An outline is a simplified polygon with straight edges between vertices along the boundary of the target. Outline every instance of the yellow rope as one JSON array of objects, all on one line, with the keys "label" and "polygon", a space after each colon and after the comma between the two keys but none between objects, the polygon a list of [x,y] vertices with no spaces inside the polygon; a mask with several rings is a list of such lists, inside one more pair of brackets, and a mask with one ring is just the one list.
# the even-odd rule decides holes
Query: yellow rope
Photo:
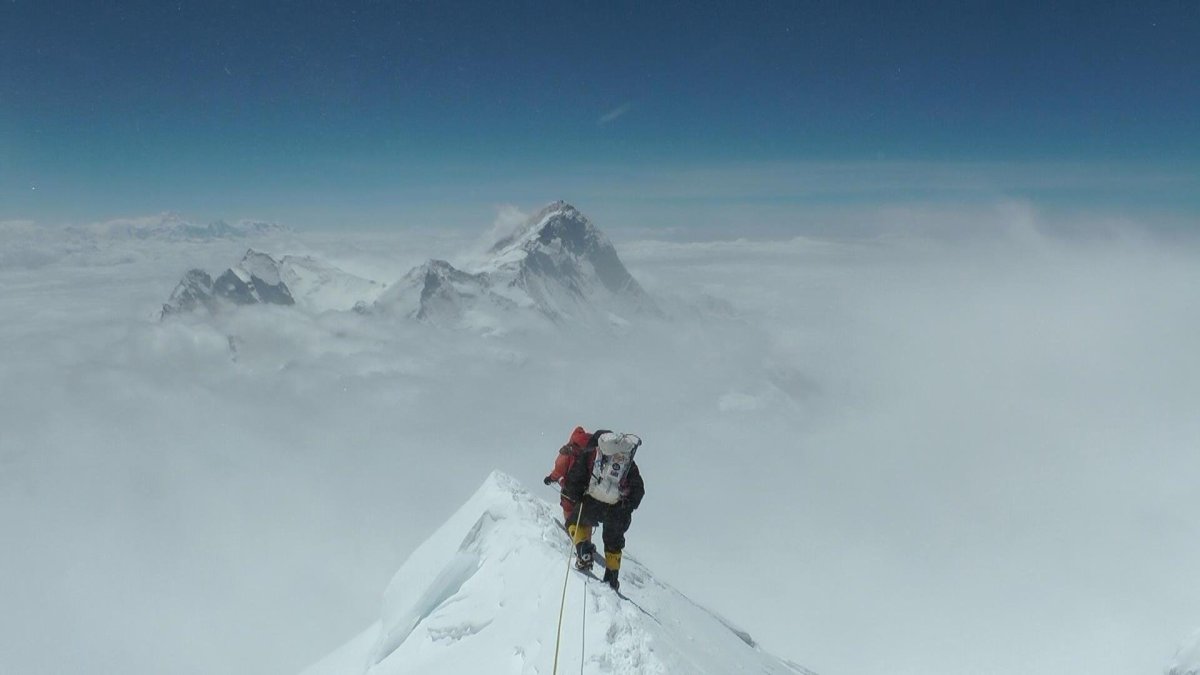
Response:
[{"label": "yellow rope", "polygon": [[[575,545],[573,532],[568,532],[571,538],[571,547],[568,554],[566,572],[563,585],[562,598],[560,602],[560,610],[558,620],[554,660],[553,665],[553,674],[557,675],[558,659],[561,640],[562,619],[565,607],[565,598],[567,586],[569,581],[573,554]],[[577,516],[577,520],[575,526],[577,530],[580,525],[582,513],[582,503],[578,503],[576,507],[578,511]]]}]

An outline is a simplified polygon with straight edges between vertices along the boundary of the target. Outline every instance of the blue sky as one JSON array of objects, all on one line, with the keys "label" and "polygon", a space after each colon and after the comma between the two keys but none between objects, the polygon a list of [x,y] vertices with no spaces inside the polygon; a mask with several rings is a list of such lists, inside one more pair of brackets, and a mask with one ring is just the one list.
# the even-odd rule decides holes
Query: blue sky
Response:
[{"label": "blue sky", "polygon": [[[173,209],[198,218],[275,217],[302,225],[455,221],[497,202],[534,203],[560,197],[605,208],[655,202],[658,195],[638,189],[647,173],[669,183],[702,173],[714,181],[686,199],[703,202],[710,188],[726,185],[721,171],[757,172],[770,183],[779,167],[856,164],[868,174],[936,168],[921,189],[862,190],[848,183],[843,201],[942,199],[944,167],[970,167],[989,194],[1133,208],[1154,204],[1177,213],[1196,214],[1195,176],[1200,155],[1200,6],[1196,2],[1106,3],[847,3],[815,2],[646,3],[276,2],[11,2],[0,5],[0,219],[75,220]],[[1003,179],[1015,164],[1045,175],[1048,167],[1066,167],[1099,181],[1083,189],[1027,192]],[[768,197],[794,207],[812,203],[811,192],[783,184]],[[1171,176],[1148,193],[1136,176]],[[763,201],[752,195],[726,195],[724,203]]]}]

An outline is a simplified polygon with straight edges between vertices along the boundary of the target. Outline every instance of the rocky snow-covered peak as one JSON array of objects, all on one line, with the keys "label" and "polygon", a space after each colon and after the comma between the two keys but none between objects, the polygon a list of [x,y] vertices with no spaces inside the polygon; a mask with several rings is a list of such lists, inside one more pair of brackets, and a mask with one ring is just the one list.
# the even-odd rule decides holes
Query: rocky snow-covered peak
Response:
[{"label": "rocky snow-covered peak", "polygon": [[249,249],[234,269],[247,281],[254,280],[272,286],[277,286],[281,283],[280,264],[269,255]]},{"label": "rocky snow-covered peak", "polygon": [[280,272],[279,263],[268,255],[249,249],[238,264],[228,270],[216,279],[213,286],[214,295],[240,305],[265,303],[269,304],[290,305],[294,304],[294,299],[286,285],[282,283]]},{"label": "rocky snow-covered peak", "polygon": [[607,237],[583,214],[568,202],[560,200],[548,204],[528,219],[511,234],[501,239],[492,246],[490,252],[500,258],[504,252],[516,250],[529,250],[534,243],[549,244],[555,239],[560,239],[564,247],[576,255],[585,255],[588,250],[608,243]]},{"label": "rocky snow-covered peak", "polygon": [[507,313],[516,307],[513,302],[492,292],[490,280],[486,274],[465,272],[442,260],[431,259],[410,271],[378,298],[375,306],[384,311],[439,324],[458,325],[475,317]]},{"label": "rocky snow-covered peak", "polygon": [[201,269],[190,270],[176,287],[162,311],[162,317],[203,308],[214,312],[222,303],[235,305],[266,304],[289,305],[300,304],[303,309],[314,312],[351,309],[357,304],[373,301],[384,289],[383,285],[345,272],[331,265],[308,256],[285,256],[279,261],[265,253],[249,249],[239,262],[214,279]]},{"label": "rocky snow-covered peak", "polygon": [[190,269],[162,307],[162,318],[200,309],[215,311],[224,303],[239,305],[271,304],[276,305],[294,305],[295,300],[280,276],[280,264],[267,254],[249,249],[239,263],[228,269],[214,279],[202,269]]},{"label": "rocky snow-covered peak", "polygon": [[507,324],[530,325],[529,321],[563,323],[628,325],[632,316],[658,313],[654,303],[625,267],[607,236],[576,208],[565,202],[553,202],[491,247],[485,258],[463,271],[444,261],[430,261],[411,271],[378,300],[376,308],[438,323],[483,328],[493,333]]},{"label": "rocky snow-covered peak", "polygon": [[162,312],[163,317],[173,314],[184,313],[204,309],[211,311],[215,309],[215,299],[213,295],[213,280],[208,273],[200,269],[193,269],[188,271],[172,292],[167,303],[163,305]]},{"label": "rocky snow-covered peak", "polygon": [[636,516],[622,570],[622,597],[598,581],[566,569],[570,543],[554,516],[560,509],[527,493],[514,479],[496,471],[452,517],[406,560],[385,591],[380,620],[308,670],[305,675],[379,675],[506,672],[532,675],[551,672],[564,573],[568,584],[559,661],[560,671],[592,673],[686,673],[690,675],[723,675],[741,672],[769,675],[796,675],[810,672],[763,652],[749,636],[664,583],[636,561],[637,533]]},{"label": "rocky snow-covered peak", "polygon": [[430,261],[412,271],[376,304],[385,311],[398,311],[412,317],[449,324],[482,326],[491,332],[506,321],[514,309],[535,314],[539,320],[563,323],[627,325],[633,315],[658,313],[653,302],[622,264],[612,243],[587,217],[568,203],[560,201],[548,205],[490,248],[487,257],[463,271],[444,261]]},{"label": "rocky snow-covered peak", "polygon": [[594,290],[603,290],[608,294],[648,306],[649,301],[641,287],[624,266],[610,240],[583,214],[573,206],[563,201],[556,201],[543,208],[514,233],[498,242],[491,249],[492,259],[484,267],[498,272],[507,271],[516,276],[511,282],[517,285],[531,285],[531,276],[546,281],[557,281],[571,293],[583,296]]}]

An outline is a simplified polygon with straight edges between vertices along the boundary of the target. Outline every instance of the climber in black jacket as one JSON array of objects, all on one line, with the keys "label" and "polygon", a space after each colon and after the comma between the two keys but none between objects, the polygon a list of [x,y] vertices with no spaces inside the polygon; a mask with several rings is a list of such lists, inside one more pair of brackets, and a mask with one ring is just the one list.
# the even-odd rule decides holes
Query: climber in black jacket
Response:
[{"label": "climber in black jacket", "polygon": [[563,483],[562,496],[576,504],[567,525],[575,549],[577,569],[586,570],[593,564],[595,549],[591,542],[592,527],[603,525],[603,538],[605,557],[604,581],[614,589],[620,588],[618,578],[626,532],[630,526],[632,513],[640,505],[645,493],[644,484],[634,456],[642,440],[634,435],[601,430],[593,434],[587,445],[586,452],[570,468]]}]

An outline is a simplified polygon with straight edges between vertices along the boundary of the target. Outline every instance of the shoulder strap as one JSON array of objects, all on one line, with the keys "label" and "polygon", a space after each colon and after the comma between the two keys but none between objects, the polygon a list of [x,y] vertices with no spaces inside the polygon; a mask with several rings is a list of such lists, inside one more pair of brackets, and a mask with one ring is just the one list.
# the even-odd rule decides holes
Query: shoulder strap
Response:
[{"label": "shoulder strap", "polygon": [[603,469],[606,465],[609,458],[597,449],[592,451],[593,455],[591,470],[592,479],[599,479],[603,474]]}]

